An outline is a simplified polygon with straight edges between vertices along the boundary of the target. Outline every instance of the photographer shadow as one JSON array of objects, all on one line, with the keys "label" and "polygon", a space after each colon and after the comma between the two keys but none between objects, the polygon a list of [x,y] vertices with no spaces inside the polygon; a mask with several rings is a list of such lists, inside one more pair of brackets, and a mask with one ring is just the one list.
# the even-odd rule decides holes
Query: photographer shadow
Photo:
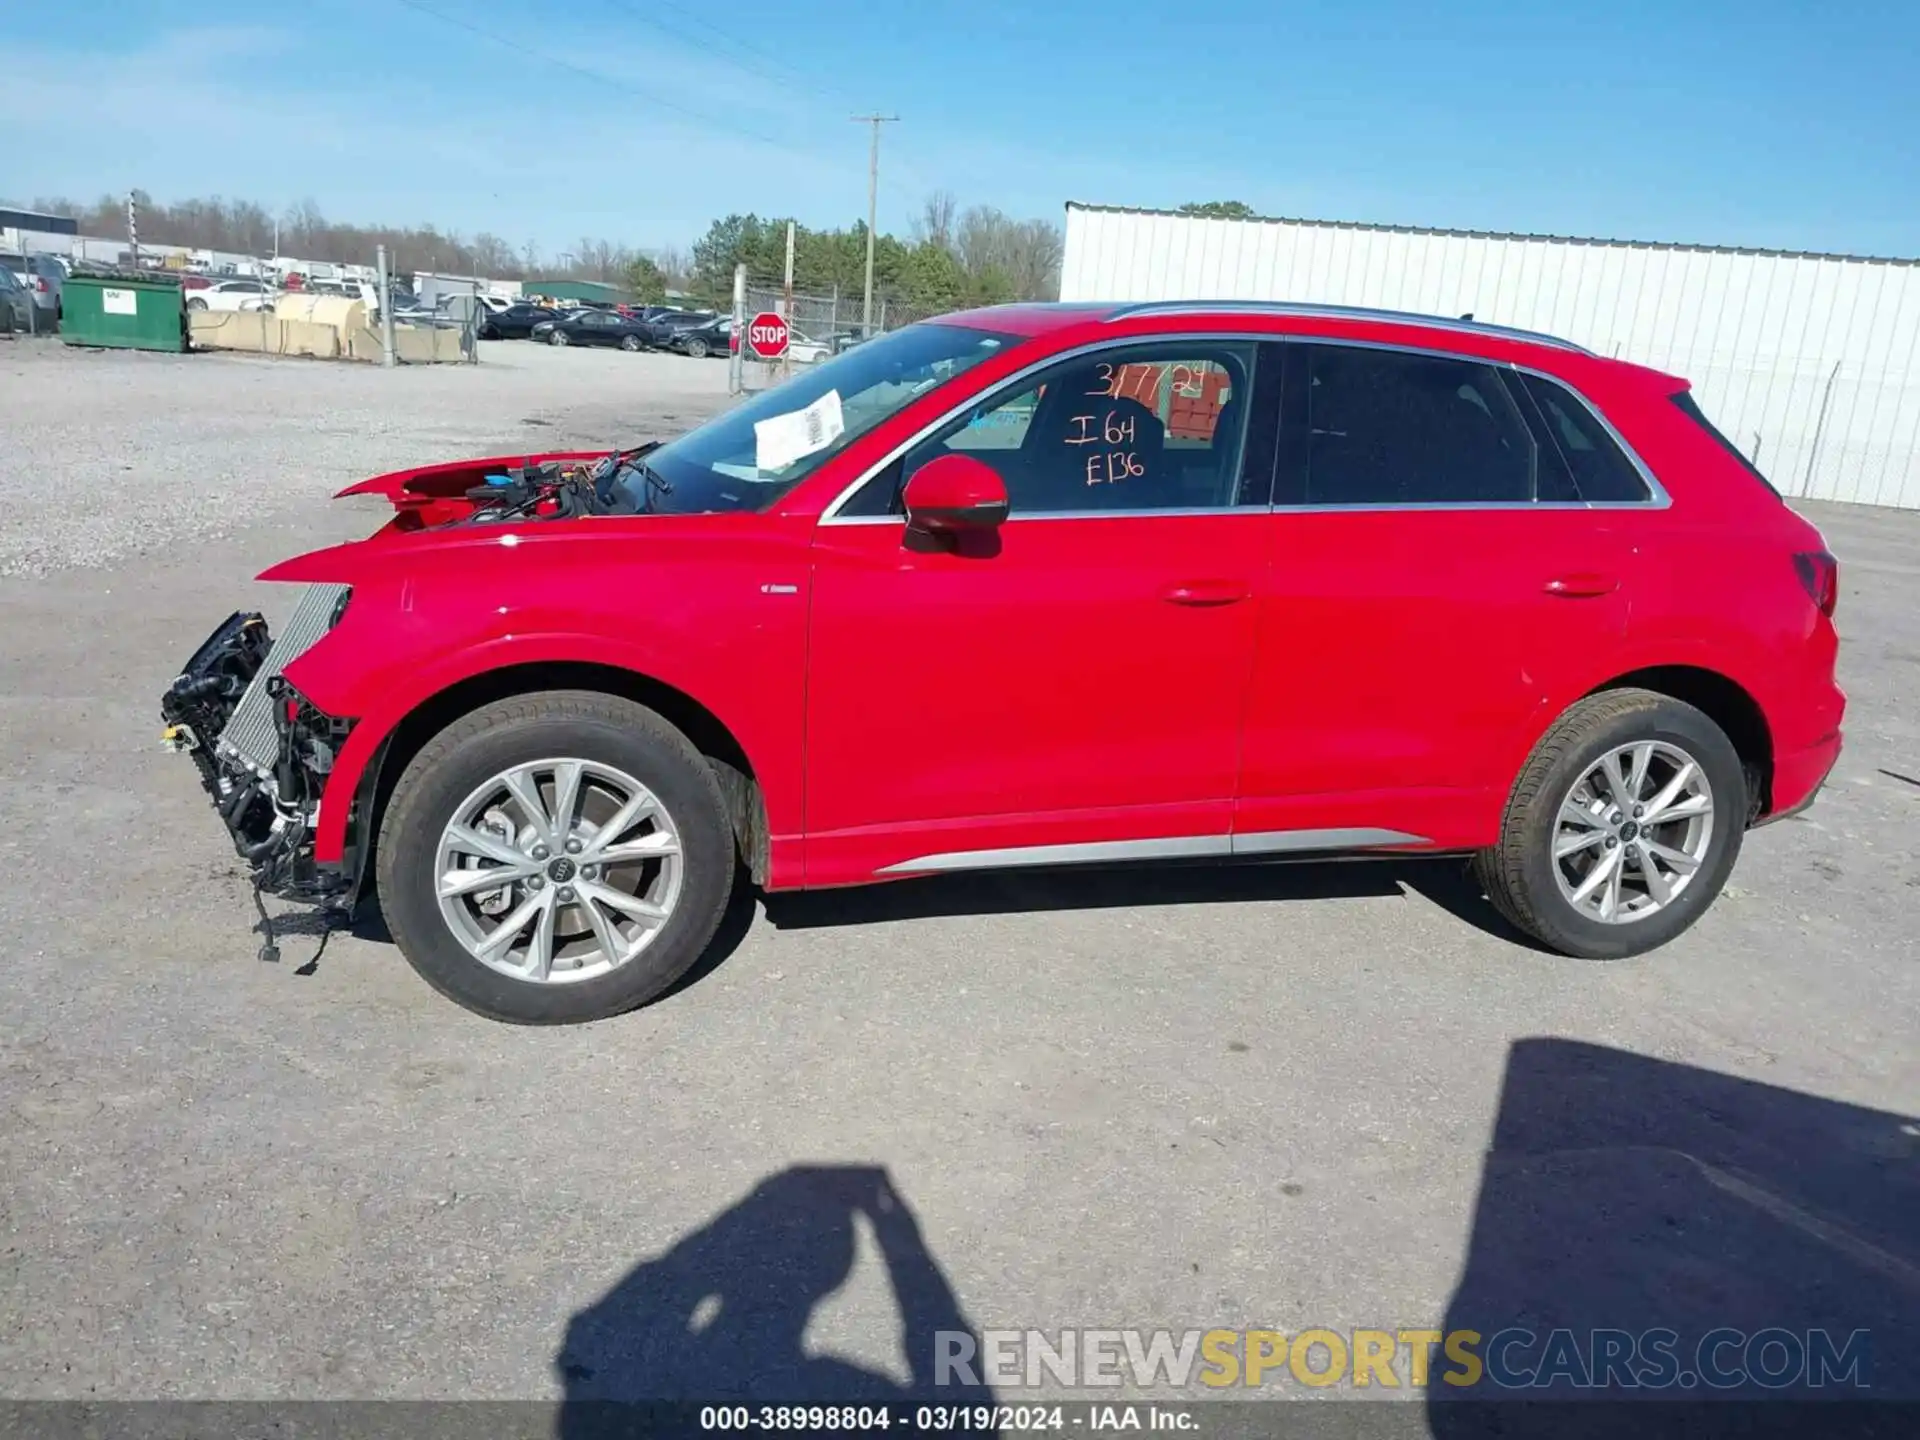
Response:
[{"label": "photographer shadow", "polygon": [[1543,1037],[1512,1045],[1463,1270],[1442,1329],[1479,1334],[1484,1368],[1430,1387],[1426,1412],[1434,1436],[1580,1437],[1632,1433],[1639,1437],[1798,1434],[1828,1436],[1920,1434],[1920,1365],[1912,1342],[1920,1332],[1920,1125],[1912,1118],[1608,1047]]},{"label": "photographer shadow", "polygon": [[[573,1316],[555,1363],[566,1391],[555,1432],[564,1440],[587,1440],[695,1429],[693,1405],[772,1405],[991,1404],[992,1391],[937,1373],[939,1346],[972,1356],[978,1341],[948,1280],[926,1246],[916,1219],[881,1166],[801,1165],[776,1173],[707,1225],[637,1267],[600,1300]],[[899,1319],[901,1349],[910,1373],[904,1382],[844,1358],[808,1352],[802,1342],[815,1310],[853,1275],[861,1219],[877,1243]]]}]

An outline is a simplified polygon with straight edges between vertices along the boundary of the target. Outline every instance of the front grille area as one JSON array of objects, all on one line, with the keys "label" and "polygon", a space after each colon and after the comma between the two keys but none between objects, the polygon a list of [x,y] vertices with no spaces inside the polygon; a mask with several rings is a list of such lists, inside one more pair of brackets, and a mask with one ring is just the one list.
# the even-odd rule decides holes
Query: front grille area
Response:
[{"label": "front grille area", "polygon": [[233,760],[260,775],[270,777],[279,758],[280,744],[266,685],[327,633],[337,602],[349,587],[335,584],[310,585],[275,640],[263,666],[253,678],[216,743],[216,754]]}]

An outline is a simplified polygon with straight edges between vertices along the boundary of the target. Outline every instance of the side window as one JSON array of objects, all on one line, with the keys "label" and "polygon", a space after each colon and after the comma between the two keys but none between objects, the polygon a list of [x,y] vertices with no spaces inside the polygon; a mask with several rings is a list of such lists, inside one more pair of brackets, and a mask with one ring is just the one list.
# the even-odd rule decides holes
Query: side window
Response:
[{"label": "side window", "polygon": [[912,472],[940,454],[964,452],[995,468],[1006,485],[1012,515],[1230,507],[1238,500],[1255,354],[1252,342],[1166,342],[1119,348],[1064,362],[1016,391],[992,395],[908,453],[897,474],[877,476],[876,485],[888,486],[893,504],[883,509],[863,494],[844,513],[898,513],[898,489]]},{"label": "side window", "polygon": [[1535,498],[1536,444],[1497,368],[1482,363],[1386,350],[1302,343],[1298,348],[1306,374],[1306,503],[1407,505],[1530,502]]},{"label": "side window", "polygon": [[1562,386],[1535,375],[1516,375],[1543,421],[1544,439],[1541,464],[1540,498],[1602,503],[1637,502],[1652,498],[1644,481],[1585,403],[1578,401]]}]

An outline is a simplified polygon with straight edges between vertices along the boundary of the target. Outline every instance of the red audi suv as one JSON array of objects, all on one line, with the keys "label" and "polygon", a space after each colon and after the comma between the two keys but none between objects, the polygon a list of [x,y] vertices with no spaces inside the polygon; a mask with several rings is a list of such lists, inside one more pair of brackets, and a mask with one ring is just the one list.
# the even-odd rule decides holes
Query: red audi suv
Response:
[{"label": "red audi suv", "polygon": [[1809,805],[1838,756],[1844,698],[1835,683],[1837,567],[1820,536],[1708,422],[1681,381],[1540,335],[1433,317],[1280,304],[1183,303],[997,306],[874,338],[675,439],[616,452],[470,460],[374,477],[343,493],[385,496],[397,512],[374,536],[283,562],[260,578],[308,585],[277,640],[257,614],[235,614],[204,643],[162,701],[172,745],[187,751],[263,892],[346,909],[375,892],[397,946],[432,986],[486,1016],[536,1024],[607,1017],[660,995],[703,954],[738,876],[768,889],[841,886],[976,868],[1358,852],[1468,855],[1493,905],[1548,946],[1576,957],[1625,957],[1665,943],[1695,922],[1725,884],[1747,829]]}]

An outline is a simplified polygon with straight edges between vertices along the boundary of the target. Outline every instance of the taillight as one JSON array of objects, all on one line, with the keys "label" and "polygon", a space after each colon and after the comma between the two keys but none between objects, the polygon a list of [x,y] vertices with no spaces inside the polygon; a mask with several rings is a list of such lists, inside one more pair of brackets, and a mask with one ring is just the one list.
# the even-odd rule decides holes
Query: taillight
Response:
[{"label": "taillight", "polygon": [[1837,604],[1838,586],[1838,565],[1834,556],[1824,551],[1796,553],[1793,558],[1796,571],[1810,598],[1823,615],[1832,618]]}]

